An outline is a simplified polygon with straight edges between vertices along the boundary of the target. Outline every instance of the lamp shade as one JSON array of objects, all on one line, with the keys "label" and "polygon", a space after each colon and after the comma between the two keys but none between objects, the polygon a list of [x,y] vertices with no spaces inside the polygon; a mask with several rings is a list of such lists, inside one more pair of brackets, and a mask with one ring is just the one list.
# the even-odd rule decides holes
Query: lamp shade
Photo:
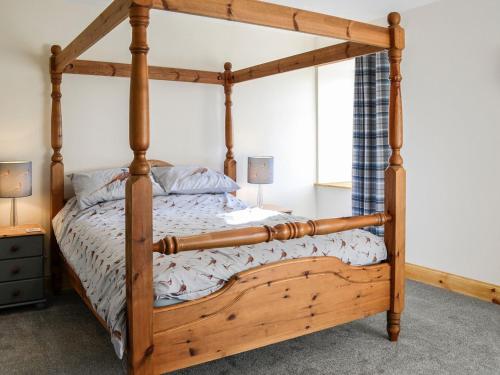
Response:
[{"label": "lamp shade", "polygon": [[273,174],[274,160],[272,156],[261,156],[259,157],[248,157],[248,182],[252,184],[273,184]]},{"label": "lamp shade", "polygon": [[11,162],[0,162],[0,198],[13,198],[24,197],[32,195],[32,165],[31,161],[15,161]]}]

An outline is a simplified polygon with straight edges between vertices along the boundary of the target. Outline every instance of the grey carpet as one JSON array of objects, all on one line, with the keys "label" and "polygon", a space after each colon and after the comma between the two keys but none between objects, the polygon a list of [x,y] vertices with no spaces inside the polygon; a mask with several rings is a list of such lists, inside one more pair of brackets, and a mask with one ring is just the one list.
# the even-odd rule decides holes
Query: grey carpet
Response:
[{"label": "grey carpet", "polygon": [[[309,374],[500,374],[500,306],[470,298],[410,281],[407,285],[407,305],[402,324],[402,333],[398,343],[389,343],[385,331],[385,315],[382,314],[335,328],[177,372],[178,375],[216,374],[220,375],[239,374]],[[122,374],[122,364],[115,356],[107,334],[74,293],[67,293],[52,300],[49,307],[45,309],[24,308],[0,312],[0,373],[8,375],[21,374]]]}]

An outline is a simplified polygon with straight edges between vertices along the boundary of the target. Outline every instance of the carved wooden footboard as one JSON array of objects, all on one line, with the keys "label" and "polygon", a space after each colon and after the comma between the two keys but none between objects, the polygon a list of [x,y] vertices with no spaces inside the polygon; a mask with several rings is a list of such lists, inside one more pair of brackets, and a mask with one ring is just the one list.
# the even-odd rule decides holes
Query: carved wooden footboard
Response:
[{"label": "carved wooden footboard", "polygon": [[350,266],[333,257],[311,257],[291,260],[263,266],[237,274],[219,291],[204,298],[172,306],[154,309],[153,317],[154,343],[154,354],[153,358],[155,373],[162,373],[190,366],[292,338],[386,311],[390,308],[390,266],[386,263],[363,267]]}]

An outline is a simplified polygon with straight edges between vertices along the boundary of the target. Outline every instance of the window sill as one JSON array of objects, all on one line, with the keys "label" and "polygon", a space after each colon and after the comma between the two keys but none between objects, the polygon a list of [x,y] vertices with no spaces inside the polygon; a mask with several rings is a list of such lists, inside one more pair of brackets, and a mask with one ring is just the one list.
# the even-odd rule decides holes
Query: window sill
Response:
[{"label": "window sill", "polygon": [[318,183],[313,184],[317,187],[335,188],[342,189],[352,189],[352,182],[350,181],[346,181],[344,182],[338,182]]}]

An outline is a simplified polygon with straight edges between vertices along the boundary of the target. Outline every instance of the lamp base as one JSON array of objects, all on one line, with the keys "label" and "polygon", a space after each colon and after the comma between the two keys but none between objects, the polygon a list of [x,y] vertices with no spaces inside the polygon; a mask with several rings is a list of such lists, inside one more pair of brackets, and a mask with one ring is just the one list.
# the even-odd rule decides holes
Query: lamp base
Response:
[{"label": "lamp base", "polygon": [[10,222],[10,226],[12,227],[16,227],[18,223],[17,214],[17,203],[16,198],[12,198],[11,209]]},{"label": "lamp base", "polygon": [[257,203],[257,207],[262,209],[263,207],[263,189],[262,184],[259,184],[258,186]]}]

